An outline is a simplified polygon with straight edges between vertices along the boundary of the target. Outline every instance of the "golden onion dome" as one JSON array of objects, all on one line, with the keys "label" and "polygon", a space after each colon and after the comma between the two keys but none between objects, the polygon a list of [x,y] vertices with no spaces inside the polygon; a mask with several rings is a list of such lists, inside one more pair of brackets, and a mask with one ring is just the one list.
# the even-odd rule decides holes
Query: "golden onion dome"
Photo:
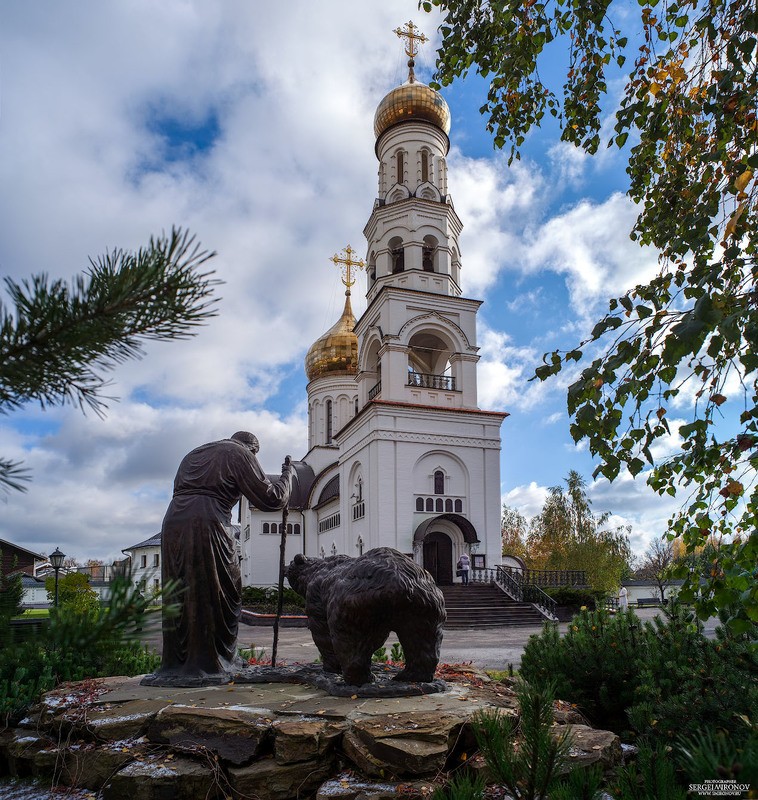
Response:
[{"label": "golden onion dome", "polygon": [[345,305],[340,319],[310,347],[305,359],[305,370],[309,381],[325,376],[338,375],[357,375],[358,353],[358,340],[354,330],[356,320],[353,314],[350,301],[350,295],[349,290],[346,294]]},{"label": "golden onion dome", "polygon": [[428,86],[412,79],[389,92],[378,105],[374,121],[374,131],[377,139],[387,130],[394,125],[402,122],[419,120],[431,123],[442,130],[445,134],[449,134],[451,122],[450,112],[447,104],[440,94]]}]

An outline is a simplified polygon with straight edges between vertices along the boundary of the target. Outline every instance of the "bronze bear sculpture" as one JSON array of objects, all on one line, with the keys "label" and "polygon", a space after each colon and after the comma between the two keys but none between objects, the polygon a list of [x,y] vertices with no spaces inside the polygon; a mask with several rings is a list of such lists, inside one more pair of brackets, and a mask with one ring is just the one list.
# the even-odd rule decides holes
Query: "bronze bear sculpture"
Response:
[{"label": "bronze bear sculpture", "polygon": [[312,560],[298,553],[287,569],[287,578],[293,589],[305,599],[305,607],[312,636],[321,656],[325,672],[341,674],[346,684],[359,686],[372,681],[371,664],[373,653],[384,645],[391,631],[395,632],[404,651],[405,667],[393,679],[408,682],[429,682],[434,680],[442,638],[442,627],[446,618],[443,596],[429,573],[400,551],[384,547],[371,550],[356,558],[342,555]]}]

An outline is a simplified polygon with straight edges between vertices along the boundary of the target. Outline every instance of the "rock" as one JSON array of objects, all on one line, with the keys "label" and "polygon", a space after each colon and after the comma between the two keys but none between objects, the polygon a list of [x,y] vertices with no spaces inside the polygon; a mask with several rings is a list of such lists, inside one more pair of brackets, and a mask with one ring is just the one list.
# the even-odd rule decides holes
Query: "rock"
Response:
[{"label": "rock", "polygon": [[569,753],[569,770],[579,767],[586,767],[599,763],[604,771],[622,763],[622,750],[619,737],[611,731],[596,730],[586,725],[571,724],[564,726],[555,726],[554,731],[568,730],[571,738],[571,745]]},{"label": "rock", "polygon": [[118,742],[105,746],[100,746],[88,742],[69,745],[56,750],[40,751],[34,761],[34,774],[40,777],[53,775],[56,783],[98,791],[118,771],[132,761],[144,754],[145,746],[137,743]]},{"label": "rock", "polygon": [[104,787],[102,794],[103,800],[160,800],[192,798],[212,798],[217,796],[215,789],[217,782],[213,771],[209,767],[187,758],[179,757],[171,758],[170,754],[134,761],[116,773]]},{"label": "rock", "polygon": [[188,706],[169,706],[160,711],[148,728],[147,738],[153,742],[178,746],[194,746],[206,748],[218,754],[221,760],[236,766],[245,765],[262,755],[271,735],[271,718],[256,710],[243,708],[195,708]]},{"label": "rock", "polygon": [[468,722],[469,714],[407,712],[354,719],[352,729],[343,736],[343,748],[346,754],[364,774],[371,776],[382,776],[386,773],[402,776],[431,774],[443,769],[448,757],[460,736],[462,727]]},{"label": "rock", "polygon": [[576,707],[564,701],[558,700],[553,703],[553,718],[556,723],[560,725],[573,724],[586,725],[586,721],[582,714],[578,711]]},{"label": "rock", "polygon": [[280,764],[288,764],[316,759],[331,753],[334,749],[345,729],[345,725],[322,719],[286,719],[273,722],[273,728],[275,737],[274,752],[275,760]]},{"label": "rock", "polygon": [[28,730],[16,729],[6,745],[5,750],[9,774],[19,777],[25,777],[32,774],[34,761],[40,751],[55,749],[55,742],[48,737],[30,733]]},{"label": "rock", "polygon": [[[258,800],[291,800],[298,797],[307,797],[317,789],[331,774],[333,767],[333,758],[323,758],[318,760],[284,765],[278,764],[273,757],[268,757],[245,767],[229,768],[229,782],[233,791],[243,797],[254,797]],[[112,800],[108,796],[104,800]]]},{"label": "rock", "polygon": [[412,800],[419,800],[430,797],[434,790],[434,785],[422,781],[398,783],[394,782],[372,782],[358,778],[348,773],[344,773],[322,784],[316,796],[316,800],[397,800],[398,796]]},{"label": "rock", "polygon": [[99,741],[115,741],[135,739],[146,734],[149,725],[159,712],[168,706],[168,701],[136,700],[112,707],[90,707],[85,713],[70,717],[65,713],[56,719],[62,732],[68,727],[72,736]]}]

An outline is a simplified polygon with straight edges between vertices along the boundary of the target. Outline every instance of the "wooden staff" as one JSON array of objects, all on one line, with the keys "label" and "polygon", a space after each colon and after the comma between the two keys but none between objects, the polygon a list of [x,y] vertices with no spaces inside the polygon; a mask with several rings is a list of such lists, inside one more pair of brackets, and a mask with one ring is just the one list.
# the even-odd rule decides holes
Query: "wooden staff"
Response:
[{"label": "wooden staff", "polygon": [[[276,667],[280,620],[283,606],[283,598],[285,567],[286,538],[289,500],[289,494],[282,510],[282,521],[280,531],[279,577],[278,582],[278,588],[277,607],[274,621],[271,666]],[[290,465],[290,456],[285,457],[285,464]]]}]

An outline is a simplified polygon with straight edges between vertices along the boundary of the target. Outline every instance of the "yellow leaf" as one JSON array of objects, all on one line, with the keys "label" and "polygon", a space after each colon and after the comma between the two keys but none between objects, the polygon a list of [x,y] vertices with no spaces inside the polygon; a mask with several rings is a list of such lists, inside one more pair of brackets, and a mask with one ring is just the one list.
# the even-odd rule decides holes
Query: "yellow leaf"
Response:
[{"label": "yellow leaf", "polygon": [[745,207],[745,201],[742,201],[732,215],[725,228],[724,238],[733,235],[735,231],[737,223],[743,212]]},{"label": "yellow leaf", "polygon": [[746,169],[735,181],[735,186],[738,191],[742,192],[753,177],[753,171],[750,169]]},{"label": "yellow leaf", "polygon": [[657,96],[658,92],[659,94],[662,88],[658,83],[654,82],[650,84],[650,93],[654,95],[652,96]]}]

